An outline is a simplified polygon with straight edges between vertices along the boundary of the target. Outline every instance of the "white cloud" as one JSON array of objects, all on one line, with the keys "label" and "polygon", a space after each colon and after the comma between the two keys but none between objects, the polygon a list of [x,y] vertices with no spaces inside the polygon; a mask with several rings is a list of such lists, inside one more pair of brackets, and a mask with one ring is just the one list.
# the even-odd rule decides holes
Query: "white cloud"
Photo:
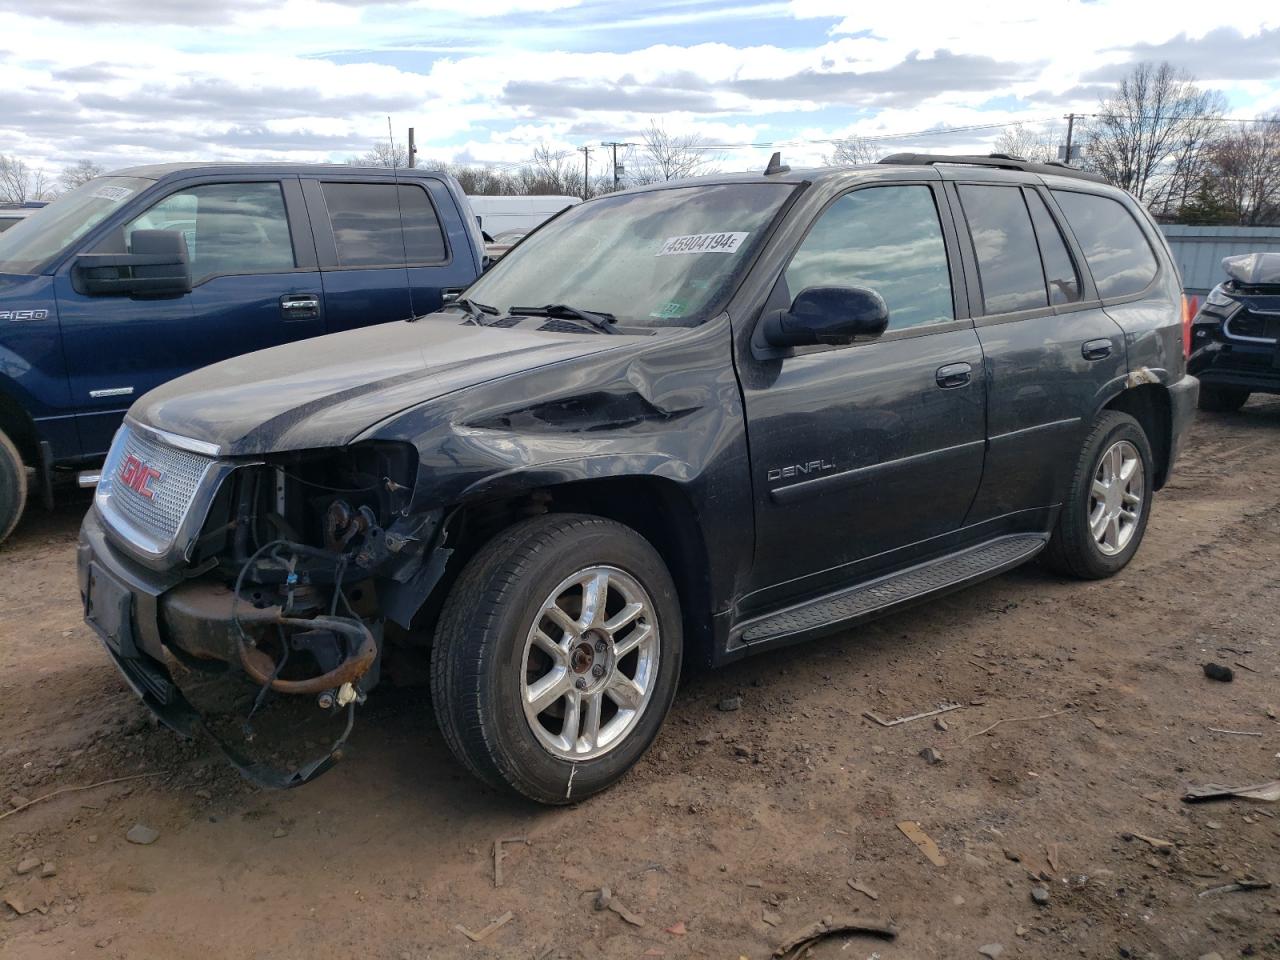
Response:
[{"label": "white cloud", "polygon": [[[413,124],[424,156],[518,163],[540,142],[565,150],[606,139],[633,138],[651,119],[723,143],[785,141],[792,162],[816,161],[830,147],[815,141],[987,123],[1050,121],[1068,110],[1089,110],[1111,74],[1142,56],[1169,56],[1227,91],[1242,116],[1280,102],[1280,10],[1273,1],[1236,0],[1228,29],[1199,2],[1167,0],[1154,15],[1149,5],[1118,1],[998,0],[980,5],[849,4],[847,0],[761,0],[732,8],[718,0],[658,0],[659,6],[623,8],[610,0],[474,0],[461,12],[455,0],[235,0],[201,6],[177,0],[10,0],[0,18],[6,84],[0,91],[0,138],[5,150],[51,168],[85,155],[107,166],[166,159],[341,159],[384,137],[390,113],[399,138]],[[726,151],[725,166],[754,166],[769,150]],[[999,132],[974,131],[967,143],[979,149]]]}]

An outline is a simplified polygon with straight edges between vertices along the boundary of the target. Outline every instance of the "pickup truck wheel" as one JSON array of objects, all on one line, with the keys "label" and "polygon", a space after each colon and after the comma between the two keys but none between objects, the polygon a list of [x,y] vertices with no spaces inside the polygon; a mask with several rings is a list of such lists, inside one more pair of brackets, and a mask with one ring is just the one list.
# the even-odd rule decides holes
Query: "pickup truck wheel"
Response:
[{"label": "pickup truck wheel", "polygon": [[1209,412],[1236,412],[1247,402],[1251,391],[1240,389],[1208,386],[1201,384],[1198,402],[1199,409]]},{"label": "pickup truck wheel", "polygon": [[545,515],[516,524],[485,546],[466,566],[443,606],[432,652],[432,697],[439,725],[454,754],[479,778],[546,804],[572,804],[620,780],[652,742],[672,702],[679,675],[683,643],[678,595],[668,570],[656,550],[633,529],[602,518],[584,515]]},{"label": "pickup truck wheel", "polygon": [[1149,441],[1138,422],[1128,414],[1109,410],[1100,416],[1082,449],[1067,497],[1045,554],[1046,564],[1059,572],[1084,579],[1099,579],[1111,576],[1126,566],[1140,545],[1147,524],[1153,489],[1153,460]]},{"label": "pickup truck wheel", "polygon": [[28,489],[27,470],[17,449],[7,435],[0,431],[0,543],[6,539],[19,521],[25,506]]}]

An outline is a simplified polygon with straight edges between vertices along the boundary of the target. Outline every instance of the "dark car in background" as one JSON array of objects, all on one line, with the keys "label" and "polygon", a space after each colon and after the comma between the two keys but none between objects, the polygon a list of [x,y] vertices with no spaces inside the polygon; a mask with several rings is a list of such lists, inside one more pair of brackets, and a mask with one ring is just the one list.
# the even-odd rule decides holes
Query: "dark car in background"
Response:
[{"label": "dark car in background", "polygon": [[[545,803],[572,803],[617,781],[651,744],[675,695],[682,664],[718,664],[849,627],[1044,557],[1055,570],[1084,579],[1114,575],[1132,559],[1195,410],[1197,381],[1186,375],[1180,277],[1152,220],[1132,196],[1068,168],[995,158],[900,155],[864,168],[791,172],[775,158],[763,175],[714,176],[623,191],[576,205],[529,236],[441,313],[239,357],[168,383],[136,401],[116,439],[81,534],[78,568],[86,618],[133,689],[165,722],[186,734],[209,728],[243,770],[259,782],[293,786],[328,766],[346,738],[357,708],[386,675],[428,672],[440,733],[462,764],[481,779]],[[308,716],[324,733],[300,732]]]},{"label": "dark car in background", "polygon": [[430,313],[475,279],[483,266],[483,243],[465,197],[454,178],[439,172],[323,165],[171,164],[128,169],[92,180],[0,235],[0,539],[9,534],[24,508],[29,468],[46,503],[51,502],[55,471],[81,471],[82,485],[90,485],[124,413],[138,396],[181,374],[232,356],[325,334]]},{"label": "dark car in background", "polygon": [[1228,277],[1208,294],[1192,322],[1189,370],[1201,380],[1200,408],[1208,411],[1227,412],[1238,410],[1253,393],[1280,394],[1280,253],[1254,253],[1223,258],[1222,266]]}]

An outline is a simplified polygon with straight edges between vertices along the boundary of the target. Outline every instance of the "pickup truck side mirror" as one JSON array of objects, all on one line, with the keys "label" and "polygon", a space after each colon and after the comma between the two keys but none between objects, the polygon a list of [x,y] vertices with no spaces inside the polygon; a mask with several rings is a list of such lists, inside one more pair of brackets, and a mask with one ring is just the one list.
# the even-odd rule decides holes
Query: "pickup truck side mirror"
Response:
[{"label": "pickup truck side mirror", "polygon": [[73,282],[77,290],[91,296],[120,295],[142,298],[155,298],[179,296],[191,292],[191,274],[185,237],[180,230],[135,230],[130,237],[131,252],[126,254],[83,254],[77,257],[73,266]]},{"label": "pickup truck side mirror", "polygon": [[764,339],[771,347],[782,348],[820,344],[845,345],[859,338],[874,338],[882,335],[888,324],[889,312],[884,300],[876,291],[860,287],[811,287],[799,292],[789,310],[779,310],[765,317],[763,328]]}]

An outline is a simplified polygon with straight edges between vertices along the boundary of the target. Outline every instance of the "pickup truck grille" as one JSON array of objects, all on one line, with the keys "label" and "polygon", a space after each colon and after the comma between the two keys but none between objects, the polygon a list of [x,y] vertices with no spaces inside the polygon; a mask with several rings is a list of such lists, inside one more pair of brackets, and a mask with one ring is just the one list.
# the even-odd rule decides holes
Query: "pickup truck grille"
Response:
[{"label": "pickup truck grille", "polygon": [[127,425],[122,427],[113,444],[103,471],[96,498],[99,511],[109,526],[141,553],[154,557],[167,553],[174,547],[189,513],[217,461],[211,457],[176,448],[145,431]]}]

